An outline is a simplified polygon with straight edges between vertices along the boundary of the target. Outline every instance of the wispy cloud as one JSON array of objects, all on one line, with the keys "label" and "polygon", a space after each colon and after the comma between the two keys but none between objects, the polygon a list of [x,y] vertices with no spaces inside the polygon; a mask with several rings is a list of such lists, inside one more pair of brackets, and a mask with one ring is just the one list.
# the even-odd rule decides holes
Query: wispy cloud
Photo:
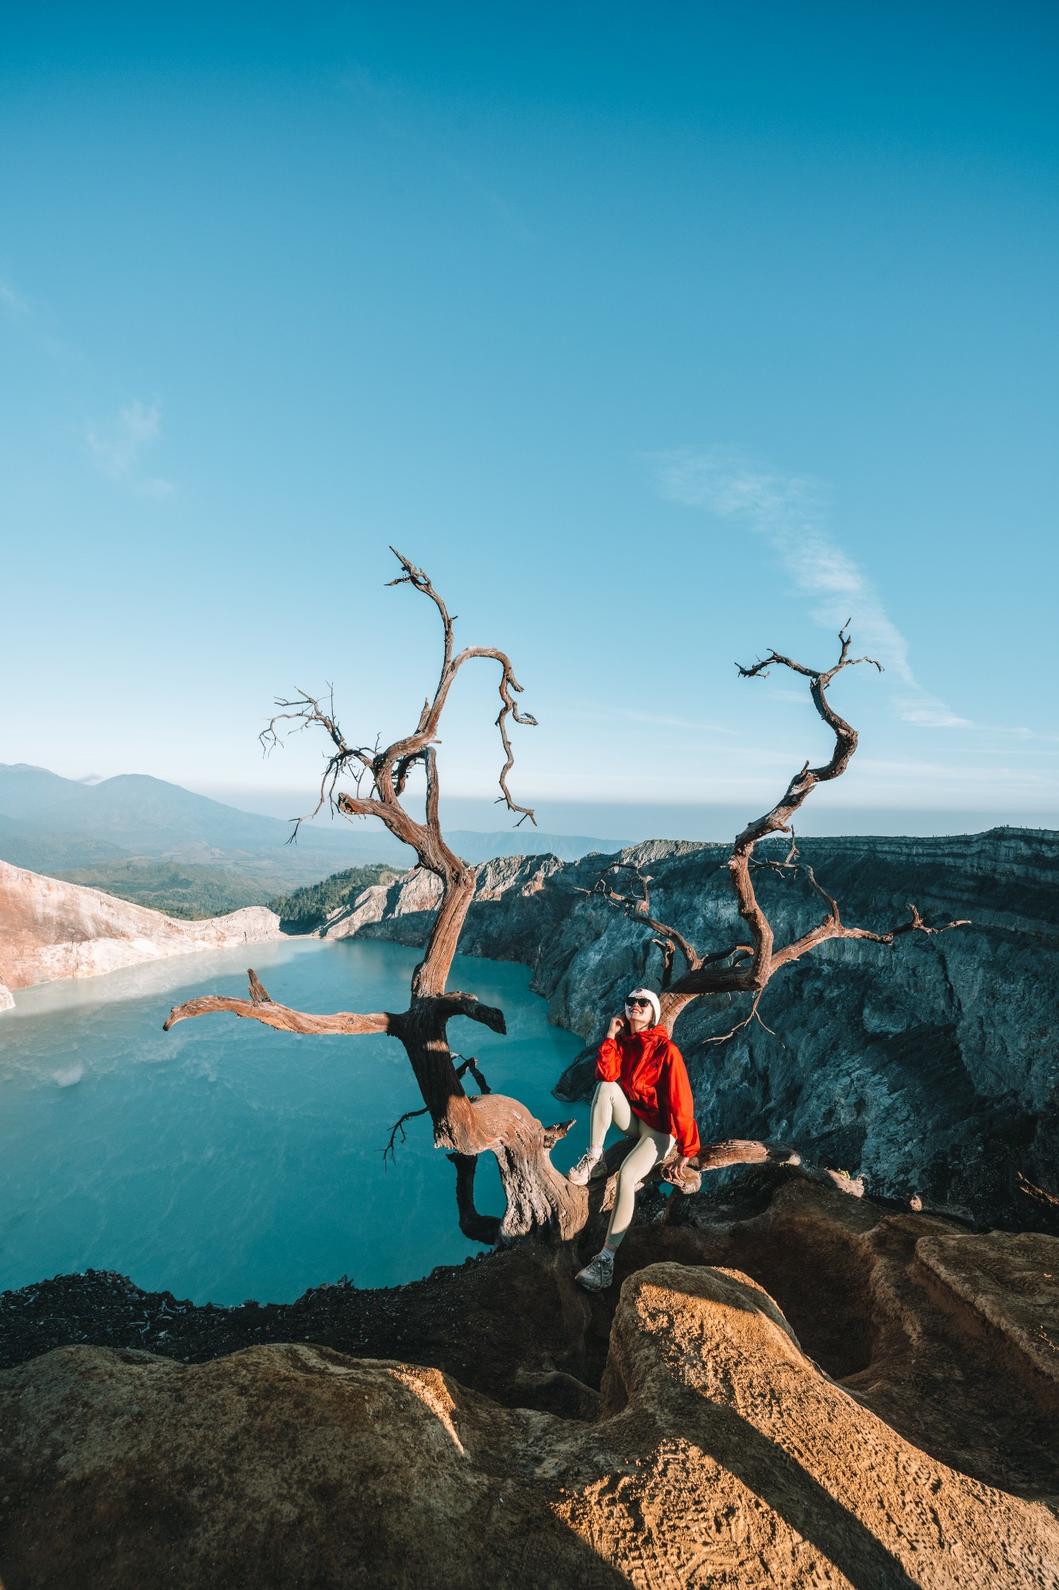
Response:
[{"label": "wispy cloud", "polygon": [[915,693],[894,696],[894,704],[900,717],[906,722],[920,727],[937,728],[964,728],[973,726],[972,721],[956,714],[937,698],[917,687]]},{"label": "wispy cloud", "polygon": [[[75,425],[70,428],[101,474],[145,496],[165,497],[175,490],[173,482],[165,478],[139,474],[138,465],[142,452],[157,443],[161,434],[161,413],[159,405],[134,400],[106,422]],[[53,317],[47,305],[24,296],[7,277],[0,276],[0,317],[18,324],[29,345],[48,358],[83,370],[88,364],[81,351],[55,331]]]},{"label": "wispy cloud", "polygon": [[1055,794],[1055,775],[1052,770],[1007,766],[957,767],[948,762],[933,763],[919,758],[912,760],[863,757],[858,764],[858,772],[872,776],[872,780],[889,779],[905,783],[927,779],[933,792],[946,787],[953,796],[970,786],[987,785],[1001,794],[1008,787],[1023,786]]},{"label": "wispy cloud", "polygon": [[144,495],[159,497],[169,495],[175,487],[168,479],[140,474],[140,465],[143,454],[157,444],[161,435],[161,412],[158,403],[147,405],[137,400],[121,409],[116,417],[100,428],[90,424],[86,431],[86,440],[92,461],[99,472],[113,481],[127,486]]},{"label": "wispy cloud", "polygon": [[20,318],[30,313],[28,302],[21,296],[7,279],[0,277],[0,306],[10,315]]},{"label": "wispy cloud", "polygon": [[892,698],[896,712],[907,723],[930,728],[965,728],[972,724],[919,684],[912,670],[908,641],[891,619],[870,579],[825,528],[828,506],[826,490],[810,477],[787,475],[759,467],[732,449],[711,448],[705,450],[685,449],[652,455],[660,489],[667,498],[742,522],[769,544],[798,589],[813,599],[812,619],[832,631],[853,617],[858,647],[877,658],[904,687]]}]

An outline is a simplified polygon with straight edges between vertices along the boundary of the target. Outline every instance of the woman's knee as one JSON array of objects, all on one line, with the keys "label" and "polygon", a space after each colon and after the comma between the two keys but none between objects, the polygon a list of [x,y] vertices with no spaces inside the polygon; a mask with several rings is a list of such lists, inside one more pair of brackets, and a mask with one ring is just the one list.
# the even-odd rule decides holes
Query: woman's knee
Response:
[{"label": "woman's knee", "polygon": [[644,1172],[631,1162],[633,1156],[628,1156],[623,1162],[617,1173],[617,1179],[619,1190],[629,1189],[635,1192],[637,1186],[643,1176]]},{"label": "woman's knee", "polygon": [[609,1099],[613,1100],[624,1096],[619,1083],[615,1081],[599,1081],[593,1098]]}]

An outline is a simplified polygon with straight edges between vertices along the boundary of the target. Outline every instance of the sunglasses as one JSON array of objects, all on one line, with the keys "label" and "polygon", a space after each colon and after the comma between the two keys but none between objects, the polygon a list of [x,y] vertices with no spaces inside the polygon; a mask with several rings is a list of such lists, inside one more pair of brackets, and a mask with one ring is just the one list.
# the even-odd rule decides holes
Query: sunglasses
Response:
[{"label": "sunglasses", "polygon": [[631,997],[624,1000],[627,1007],[649,1007],[651,1002],[647,999],[635,997]]}]

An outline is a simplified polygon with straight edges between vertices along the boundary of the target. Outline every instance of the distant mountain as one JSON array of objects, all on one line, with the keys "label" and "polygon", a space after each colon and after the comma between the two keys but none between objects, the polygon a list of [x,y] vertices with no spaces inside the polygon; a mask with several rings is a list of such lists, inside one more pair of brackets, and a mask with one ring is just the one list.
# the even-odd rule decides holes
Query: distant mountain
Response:
[{"label": "distant mountain", "polygon": [[[233,865],[252,873],[268,871],[270,894],[283,884],[311,883],[345,866],[376,862],[408,867],[413,855],[379,826],[325,820],[303,826],[296,845],[287,845],[291,826],[280,819],[244,811],[147,775],[128,774],[92,782],[66,779],[37,766],[0,764],[0,856],[16,865],[50,873],[113,866],[124,860],[175,860],[187,863]],[[493,833],[457,831],[447,836],[455,849],[473,863],[503,855],[552,853],[568,861],[595,850],[611,853],[621,847],[618,841],[540,833],[525,827]]]},{"label": "distant mountain", "polygon": [[46,770],[21,764],[0,766],[0,844],[16,864],[68,869],[122,858],[173,859],[199,863],[268,861],[272,870],[309,879],[347,862],[385,860],[399,849],[388,835],[353,831],[344,824],[305,825],[295,846],[287,846],[291,826],[280,819],[242,811],[147,775],[122,775],[91,784],[62,778]]}]

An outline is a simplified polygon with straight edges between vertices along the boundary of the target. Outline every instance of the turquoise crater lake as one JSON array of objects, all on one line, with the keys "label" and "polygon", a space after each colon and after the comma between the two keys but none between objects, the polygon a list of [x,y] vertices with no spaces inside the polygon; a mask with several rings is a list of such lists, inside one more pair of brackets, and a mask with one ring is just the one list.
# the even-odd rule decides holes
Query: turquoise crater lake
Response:
[{"label": "turquoise crater lake", "polygon": [[[233,951],[206,953],[20,992],[14,1010],[0,1018],[0,1290],[87,1268],[121,1271],[144,1289],[166,1289],[196,1302],[291,1301],[309,1287],[348,1276],[360,1287],[399,1284],[484,1250],[463,1238],[456,1223],[453,1167],[433,1146],[427,1117],[409,1121],[394,1163],[382,1164],[392,1122],[421,1103],[403,1048],[387,1037],[304,1037],[281,1034],[225,1015],[188,1021],[165,1035],[160,1026],[172,1005],[203,992],[242,994],[250,961],[275,999],[305,1010],[405,1009],[416,951],[379,942],[286,940]],[[550,1088],[582,1044],[576,1036],[548,1024],[545,1002],[531,992],[526,967],[457,956],[450,982],[505,1010],[509,1034],[503,1038],[463,1018],[449,1024],[453,1048],[477,1056],[492,1089],[515,1094],[546,1122],[586,1111],[551,1099]],[[502,1208],[496,1164],[487,1154],[479,1164],[477,1203],[484,1212]],[[554,1152],[563,1169],[583,1150],[578,1128]]]}]

